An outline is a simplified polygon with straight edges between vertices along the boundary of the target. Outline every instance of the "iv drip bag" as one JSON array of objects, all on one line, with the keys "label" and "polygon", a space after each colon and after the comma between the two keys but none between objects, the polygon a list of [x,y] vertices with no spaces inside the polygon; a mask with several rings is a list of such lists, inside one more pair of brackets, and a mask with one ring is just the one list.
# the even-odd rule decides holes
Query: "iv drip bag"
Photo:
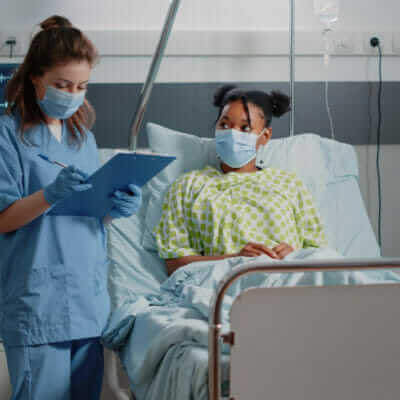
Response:
[{"label": "iv drip bag", "polygon": [[314,12],[316,16],[320,19],[320,21],[326,30],[330,30],[333,23],[338,22],[339,14],[339,0],[314,0]]}]

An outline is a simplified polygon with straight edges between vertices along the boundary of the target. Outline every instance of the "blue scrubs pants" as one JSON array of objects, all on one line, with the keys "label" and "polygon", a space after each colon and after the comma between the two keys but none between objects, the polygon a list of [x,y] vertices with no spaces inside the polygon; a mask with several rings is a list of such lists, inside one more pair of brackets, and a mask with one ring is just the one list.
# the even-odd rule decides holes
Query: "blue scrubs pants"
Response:
[{"label": "blue scrubs pants", "polygon": [[5,346],[7,360],[12,388],[12,395],[11,400],[99,400],[101,391],[104,367],[103,348],[98,338],[33,346],[16,346],[11,347]]}]

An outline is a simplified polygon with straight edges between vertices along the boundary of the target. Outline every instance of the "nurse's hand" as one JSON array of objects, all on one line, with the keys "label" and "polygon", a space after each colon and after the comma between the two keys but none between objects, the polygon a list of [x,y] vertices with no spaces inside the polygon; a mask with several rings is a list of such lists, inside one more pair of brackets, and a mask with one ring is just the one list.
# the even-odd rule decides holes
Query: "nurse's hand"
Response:
[{"label": "nurse's hand", "polygon": [[52,205],[63,199],[67,198],[75,192],[85,191],[92,188],[92,184],[85,184],[84,182],[88,177],[88,175],[74,166],[69,166],[62,169],[56,178],[53,183],[44,188],[44,196],[47,202]]},{"label": "nurse's hand", "polygon": [[137,185],[129,184],[129,189],[132,193],[130,194],[125,192],[119,191],[115,191],[111,199],[114,205],[108,214],[111,218],[129,217],[137,212],[141,206],[142,200],[141,190]]}]

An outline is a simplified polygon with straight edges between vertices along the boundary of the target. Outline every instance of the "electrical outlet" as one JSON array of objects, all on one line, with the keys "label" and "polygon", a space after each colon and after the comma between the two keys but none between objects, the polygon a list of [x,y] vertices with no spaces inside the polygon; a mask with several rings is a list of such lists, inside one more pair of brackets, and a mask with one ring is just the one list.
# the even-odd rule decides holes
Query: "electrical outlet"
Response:
[{"label": "electrical outlet", "polygon": [[368,55],[379,55],[378,47],[371,47],[371,38],[375,37],[379,39],[381,48],[383,54],[390,54],[392,50],[392,35],[387,33],[368,32],[363,34],[363,54]]},{"label": "electrical outlet", "polygon": [[22,55],[22,51],[23,47],[22,44],[24,36],[21,32],[13,31],[2,31],[0,34],[0,57],[9,57],[11,53],[11,45],[7,44],[7,41],[15,39],[16,43],[12,47],[12,56],[14,57]]},{"label": "electrical outlet", "polygon": [[392,46],[393,50],[393,53],[399,55],[400,53],[400,32],[397,32],[393,34],[393,42]]},{"label": "electrical outlet", "polygon": [[354,54],[356,51],[356,44],[354,39],[350,37],[345,37],[341,38],[337,38],[333,39],[332,44],[332,50],[333,54],[342,55]]}]

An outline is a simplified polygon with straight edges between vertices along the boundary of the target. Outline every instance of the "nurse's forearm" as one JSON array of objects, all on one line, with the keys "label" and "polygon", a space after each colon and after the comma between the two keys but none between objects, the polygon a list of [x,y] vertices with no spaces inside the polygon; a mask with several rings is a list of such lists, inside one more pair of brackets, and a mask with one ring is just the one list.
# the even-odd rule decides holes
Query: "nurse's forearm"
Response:
[{"label": "nurse's forearm", "polygon": [[29,223],[44,213],[50,206],[45,199],[43,192],[43,190],[41,190],[29,196],[16,201],[9,207],[0,213],[0,233],[6,233],[14,231]]},{"label": "nurse's forearm", "polygon": [[169,259],[165,260],[166,262],[166,266],[168,275],[170,275],[178,269],[190,263],[200,261],[208,261],[221,260],[238,256],[238,254],[227,254],[229,255],[207,256],[187,256],[173,259]]}]

